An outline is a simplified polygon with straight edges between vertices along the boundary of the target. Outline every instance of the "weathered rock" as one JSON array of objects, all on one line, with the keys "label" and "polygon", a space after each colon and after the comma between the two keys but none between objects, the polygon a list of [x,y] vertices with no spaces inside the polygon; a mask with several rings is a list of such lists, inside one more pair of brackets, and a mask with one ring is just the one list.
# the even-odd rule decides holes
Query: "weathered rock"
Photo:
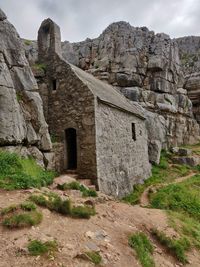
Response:
[{"label": "weathered rock", "polygon": [[189,157],[176,157],[172,159],[173,163],[175,163],[184,165],[188,165],[193,167],[199,165],[200,163],[200,158],[198,157],[193,156]]},{"label": "weathered rock", "polygon": [[0,145],[6,146],[15,145],[19,146],[28,145],[32,145],[36,146],[32,150],[34,157],[37,153],[37,159],[39,155],[40,164],[43,165],[42,153],[38,149],[36,154],[36,147],[43,151],[49,151],[51,148],[51,143],[48,131],[48,127],[44,118],[42,101],[39,94],[37,84],[25,56],[23,45],[21,40],[13,25],[8,22],[4,13],[0,9]]}]

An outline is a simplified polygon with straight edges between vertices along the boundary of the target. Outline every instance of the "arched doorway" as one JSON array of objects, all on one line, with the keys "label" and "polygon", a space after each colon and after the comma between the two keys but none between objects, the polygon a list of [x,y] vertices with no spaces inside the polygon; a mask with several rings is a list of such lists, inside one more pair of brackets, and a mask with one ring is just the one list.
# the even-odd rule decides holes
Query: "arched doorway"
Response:
[{"label": "arched doorway", "polygon": [[72,128],[69,128],[65,130],[65,134],[66,150],[66,166],[68,170],[73,170],[77,169],[77,136],[76,129]]}]

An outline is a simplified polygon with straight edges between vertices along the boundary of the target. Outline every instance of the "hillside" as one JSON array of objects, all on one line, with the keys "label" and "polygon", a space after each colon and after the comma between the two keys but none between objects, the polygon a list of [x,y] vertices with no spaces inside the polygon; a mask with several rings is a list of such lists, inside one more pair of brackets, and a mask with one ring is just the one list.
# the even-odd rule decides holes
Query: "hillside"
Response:
[{"label": "hillside", "polygon": [[[162,157],[161,164],[153,168],[153,175],[145,184],[135,188],[132,194],[125,198],[125,202],[117,200],[97,192],[98,197],[84,197],[80,191],[82,187],[78,186],[77,181],[74,185],[75,178],[73,174],[57,177],[52,185],[38,189],[32,189],[9,191],[2,190],[0,195],[1,249],[0,255],[1,259],[0,266],[5,267],[26,265],[30,266],[68,266],[72,267],[83,266],[94,266],[91,258],[87,256],[88,252],[99,256],[100,262],[97,266],[108,267],[112,266],[119,267],[142,266],[146,267],[159,266],[186,266],[197,267],[200,263],[199,249],[200,245],[199,234],[200,229],[199,218],[200,199],[198,190],[200,173],[199,166],[193,167],[173,163],[178,155],[165,153]],[[20,215],[20,211],[15,212],[16,206],[28,200],[37,203],[37,209],[42,215],[41,223],[37,221],[31,226],[29,221],[11,221],[4,222],[16,214]],[[67,213],[59,214],[57,199],[56,195],[61,197],[63,201],[70,198],[74,207],[89,205],[90,209],[95,209],[96,213],[82,219],[83,213],[77,213],[75,217]],[[152,256],[150,252],[145,261],[141,242],[138,251],[136,244],[131,248],[130,237],[142,237],[142,233],[147,237],[153,249]],[[56,246],[53,250],[42,255],[41,248],[37,248],[33,257],[27,246],[34,240],[41,242],[55,242]],[[200,149],[199,145],[181,151],[193,152],[193,157],[198,157]],[[29,214],[34,211],[28,211],[35,204],[24,204],[24,213]],[[140,254],[142,252],[142,260]]]}]

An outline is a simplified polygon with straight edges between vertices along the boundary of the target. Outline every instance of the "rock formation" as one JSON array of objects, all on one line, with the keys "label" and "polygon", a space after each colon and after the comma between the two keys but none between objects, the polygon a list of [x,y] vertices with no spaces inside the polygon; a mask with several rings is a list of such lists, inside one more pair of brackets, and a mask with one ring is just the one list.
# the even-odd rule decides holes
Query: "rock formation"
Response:
[{"label": "rock formation", "polygon": [[200,122],[200,69],[200,37],[194,36],[187,36],[189,37],[184,37],[175,39],[178,44],[179,48],[179,53],[181,61],[182,68],[185,76],[185,81],[184,88],[188,91],[188,95],[191,100],[193,104],[193,112],[195,117],[199,124]]},{"label": "rock formation", "polygon": [[9,149],[7,150],[18,152],[23,155],[32,155],[38,160],[41,165],[44,165],[43,161],[44,153],[47,158],[50,158],[51,143],[48,131],[48,126],[44,118],[42,101],[38,92],[38,86],[30,68],[24,53],[24,48],[21,40],[13,25],[9,23],[4,13],[0,9],[0,143],[1,149]]}]

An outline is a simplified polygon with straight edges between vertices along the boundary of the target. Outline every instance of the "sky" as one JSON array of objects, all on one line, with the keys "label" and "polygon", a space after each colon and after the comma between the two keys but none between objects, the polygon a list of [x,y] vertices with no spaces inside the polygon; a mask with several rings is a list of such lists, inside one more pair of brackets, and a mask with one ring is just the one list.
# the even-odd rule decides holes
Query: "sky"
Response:
[{"label": "sky", "polygon": [[15,26],[21,37],[28,39],[37,39],[37,32],[42,21],[48,17],[54,20],[61,28],[62,40],[67,40],[71,42],[83,41],[87,38],[93,38],[98,37],[105,28],[111,23],[119,21],[127,21],[133,26],[145,26],[157,33],[162,32],[169,34],[172,38],[190,35],[195,35],[200,36],[200,0],[117,0],[0,0],[0,7],[7,15],[10,22]]}]

